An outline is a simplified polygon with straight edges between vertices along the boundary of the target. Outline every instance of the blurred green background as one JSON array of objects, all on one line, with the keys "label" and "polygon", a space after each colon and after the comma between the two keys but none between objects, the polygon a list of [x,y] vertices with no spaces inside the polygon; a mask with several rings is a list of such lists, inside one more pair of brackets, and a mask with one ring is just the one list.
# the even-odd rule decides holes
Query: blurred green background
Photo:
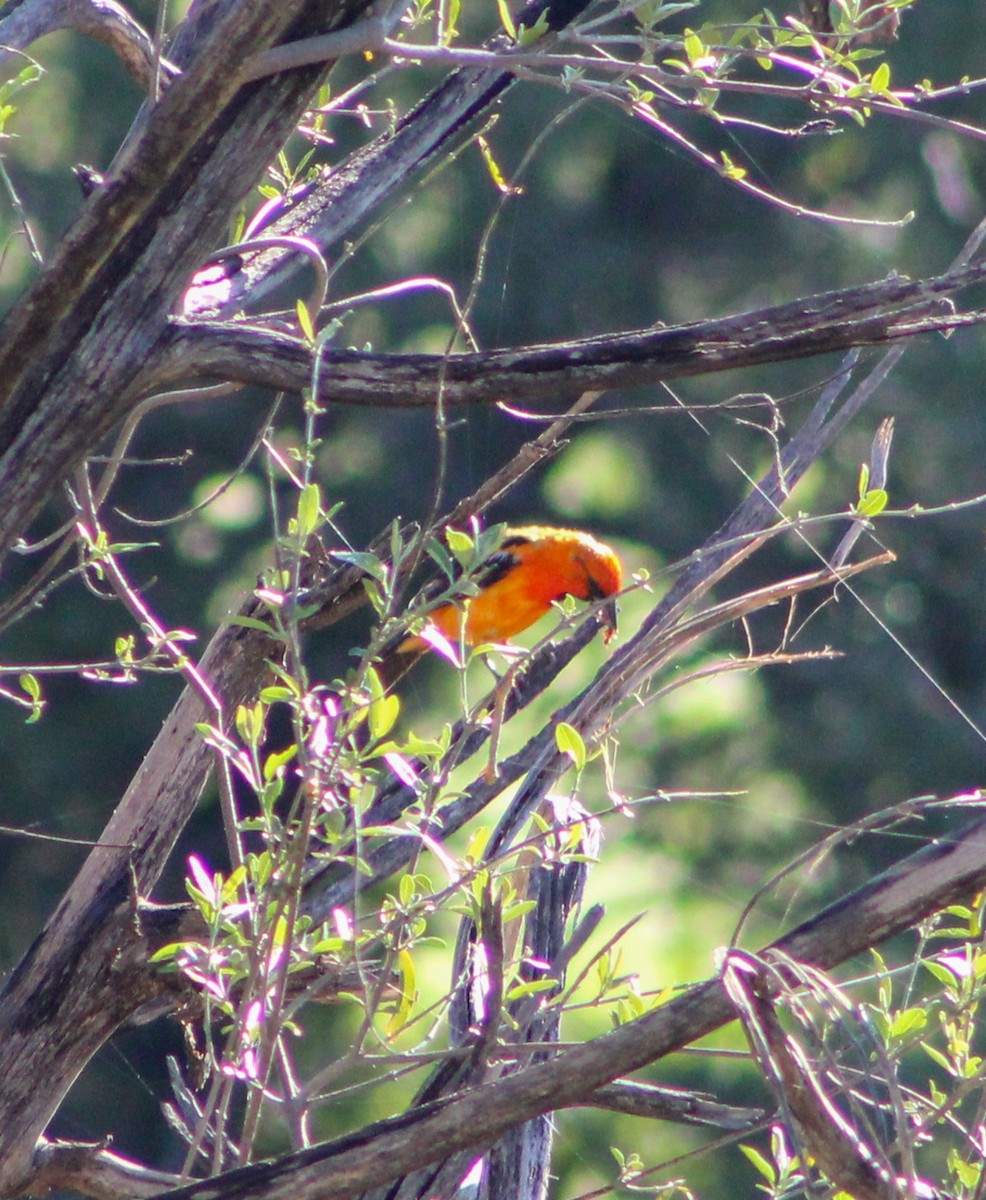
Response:
[{"label": "blurred green background", "polygon": [[[853,226],[800,218],[735,190],[617,108],[579,104],[559,89],[522,84],[508,93],[487,136],[501,171],[524,190],[503,200],[475,146],[387,208],[382,225],[332,279],[335,298],[417,275],[439,275],[467,295],[484,226],[500,207],[471,321],[483,346],[513,345],[714,317],[899,273],[915,276],[943,271],[983,212],[984,141],[900,117],[798,139],[742,127],[728,133],[689,117],[687,132],[749,167],[759,182],[795,203],[885,223]],[[756,674],[727,673],[663,695],[624,725],[614,781],[635,815],[608,815],[603,856],[590,881],[590,898],[607,904],[609,933],[638,912],[647,914],[626,940],[623,970],[639,974],[641,991],[710,975],[746,901],[772,873],[833,828],[900,800],[973,788],[982,781],[984,693],[984,515],[976,507],[917,520],[882,520],[877,533],[898,561],[858,582],[865,606],[846,593],[814,615],[793,648],[836,647],[844,657]],[[763,417],[647,411],[671,398],[657,387],[606,397],[619,414],[578,427],[565,451],[490,516],[493,521],[575,523],[618,545],[629,571],[647,568],[659,593],[669,568],[719,526],[773,452]],[[179,690],[174,679],[146,678],[133,688],[65,677],[45,685],[50,707],[30,728],[11,707],[0,709],[0,822],[81,840],[98,835]],[[858,469],[881,417],[897,418],[889,484],[892,508],[931,507],[986,492],[986,430],[981,399],[982,330],[916,341],[879,396],[794,496],[790,511],[842,512],[855,500]],[[74,35],[53,35],[34,49],[47,74],[21,97],[3,158],[44,249],[52,247],[81,204],[71,164],[107,166],[139,105],[139,93],[106,51]],[[254,463],[220,503],[180,522],[147,529],[114,516],[114,536],[158,542],[131,561],[133,576],[168,627],[187,626],[206,638],[267,561],[271,530],[263,468]],[[348,541],[358,548],[396,516],[419,519],[429,511],[438,446],[431,414],[333,409],[325,419],[318,474]],[[162,410],[140,427],[134,455],[188,460],[125,471],[113,499],[122,511],[149,520],[169,517],[206,495],[246,454],[271,397],[250,395]],[[174,1168],[179,1150],[160,1119],[164,1048],[178,1052],[180,1036],[160,1025],[118,1037],[78,1084],[54,1132],[93,1140],[112,1132],[116,1149]],[[986,35],[975,0],[923,1],[905,15],[899,42],[886,51],[896,85],[979,76]],[[28,945],[82,860],[84,848],[4,833],[0,962],[8,970]],[[128,624],[119,609],[71,584],[5,637],[4,663],[104,659]],[[611,1178],[610,1143],[657,1161],[703,1143],[703,1135],[582,1112],[561,1118],[557,1196],[574,1196]],[[755,947],[919,843],[917,834],[868,838],[813,871],[799,871],[756,909],[743,941]],[[454,413],[444,508],[471,490],[541,426],[494,409]],[[361,311],[344,329],[345,344],[393,352],[443,349],[453,324],[446,302],[431,292]],[[715,404],[739,392],[768,392],[793,430],[837,363],[827,358],[684,382],[675,392],[687,401]],[[703,1084],[739,1102],[762,1099],[753,1076],[734,1062],[692,1057],[652,1072],[655,1079]],[[441,664],[428,663],[407,684],[407,720],[436,728],[455,702],[455,684]],[[33,272],[9,201],[1,207],[0,306],[9,308]],[[700,1194],[753,1195],[754,1178],[737,1154],[700,1160],[688,1174]],[[181,862],[190,848],[221,863],[217,808],[211,799],[191,828],[157,899],[181,897]],[[770,546],[742,575],[751,586],[811,567],[814,557],[794,536]],[[367,627],[357,618],[309,645],[316,677],[339,675]],[[333,1010],[310,1016],[312,1063],[345,1041],[348,1015]],[[432,76],[410,70],[389,75],[372,98],[407,106]],[[585,682],[604,651],[594,646],[546,698],[560,701]],[[355,117],[336,118],[328,163],[367,135]],[[720,637],[678,669],[747,649],[738,632]],[[981,93],[934,109],[973,124],[984,120]],[[794,126],[811,114],[744,102],[743,114]],[[642,591],[625,602],[621,636],[631,635],[653,600]],[[387,1111],[383,1095],[325,1125],[326,1132]],[[601,770],[589,769],[582,798],[598,811],[609,806]],[[784,614],[752,624],[759,650],[775,645]],[[520,179],[514,174],[543,126],[565,113]],[[277,420],[285,445],[298,435],[300,410],[290,401]],[[700,6],[707,19],[748,16],[735,0]],[[823,550],[835,547],[845,525],[835,521],[812,535]],[[445,987],[446,958],[435,952],[433,989]],[[473,19],[482,31],[496,21],[492,5]],[[573,1038],[600,1027],[584,1020],[565,1030]]]}]

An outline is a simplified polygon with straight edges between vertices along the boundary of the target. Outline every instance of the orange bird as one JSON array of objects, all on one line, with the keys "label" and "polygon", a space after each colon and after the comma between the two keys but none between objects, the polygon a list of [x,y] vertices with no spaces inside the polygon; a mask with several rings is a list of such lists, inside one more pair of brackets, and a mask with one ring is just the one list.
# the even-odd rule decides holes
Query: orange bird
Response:
[{"label": "orange bird", "polygon": [[[462,640],[469,645],[506,641],[520,633],[550,611],[553,603],[569,595],[588,602],[612,598],[622,586],[622,566],[613,549],[583,531],[542,526],[528,526],[508,529],[497,551],[490,556],[473,577],[479,593],[461,601],[443,604],[428,614],[428,618],[454,646]],[[417,657],[429,647],[426,640],[412,633],[397,646],[398,655]],[[609,637],[616,629],[616,599],[603,609]]]}]

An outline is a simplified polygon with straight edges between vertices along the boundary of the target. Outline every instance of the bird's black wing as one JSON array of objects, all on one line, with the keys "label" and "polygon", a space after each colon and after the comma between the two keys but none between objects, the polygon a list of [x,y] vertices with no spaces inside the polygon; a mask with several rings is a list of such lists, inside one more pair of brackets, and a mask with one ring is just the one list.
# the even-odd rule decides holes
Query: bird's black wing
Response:
[{"label": "bird's black wing", "polygon": [[498,550],[483,563],[473,576],[473,581],[480,590],[485,590],[503,578],[518,565],[520,559],[511,551],[511,547],[530,543],[530,538],[518,535],[507,537],[502,543]]}]

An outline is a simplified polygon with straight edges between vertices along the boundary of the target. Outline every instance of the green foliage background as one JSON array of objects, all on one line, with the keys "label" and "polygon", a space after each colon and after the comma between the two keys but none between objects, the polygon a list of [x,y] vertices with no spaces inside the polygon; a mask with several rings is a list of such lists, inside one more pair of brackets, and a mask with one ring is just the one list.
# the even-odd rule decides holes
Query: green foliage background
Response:
[{"label": "green foliage background", "polygon": [[[619,111],[578,103],[560,90],[523,84],[507,95],[487,136],[502,172],[524,192],[502,200],[475,146],[394,205],[373,237],[333,278],[335,297],[415,275],[439,275],[467,295],[483,228],[501,205],[472,322],[484,346],[510,345],[715,317],[899,272],[915,276],[944,270],[983,211],[984,142],[902,118],[801,138],[691,126],[693,136],[714,139],[767,186],[792,202],[886,224],[848,225],[807,219],[743,195]],[[609,931],[639,912],[647,914],[626,939],[623,964],[648,990],[708,975],[745,902],[771,873],[831,829],[891,803],[975,787],[982,777],[986,636],[982,509],[879,523],[878,534],[899,560],[858,584],[866,607],[844,594],[810,621],[795,648],[837,647],[846,657],[751,676],[731,672],[667,694],[625,725],[615,783],[636,811],[607,817],[604,852],[589,893],[607,904]],[[714,530],[772,454],[768,432],[725,413],[701,416],[647,410],[670,399],[656,388],[606,398],[620,414],[579,427],[565,452],[491,517],[582,525],[619,546],[629,570],[648,569],[660,591],[664,571]],[[0,709],[0,822],[80,840],[98,835],[179,690],[177,680],[156,677],[127,688],[67,677],[47,685],[48,713],[28,728],[16,711]],[[881,395],[794,497],[793,510],[845,511],[878,419],[892,413],[898,422],[890,476],[891,507],[936,506],[986,491],[986,425],[982,411],[983,330],[915,343]],[[4,150],[6,168],[49,248],[80,206],[69,165],[83,160],[105,169],[140,100],[109,53],[73,35],[55,35],[36,48],[47,75],[25,94]],[[271,536],[263,474],[251,467],[219,506],[145,534],[160,544],[138,557],[135,575],[166,624],[210,632],[265,562]],[[437,438],[428,414],[335,409],[318,465],[326,497],[345,502],[338,523],[357,548],[392,519],[424,517],[431,503]],[[250,395],[161,411],[143,425],[133,452],[149,458],[195,451],[188,463],[126,472],[117,504],[140,517],[167,517],[200,496],[245,453],[270,397]],[[177,1147],[159,1118],[164,1043],[177,1050],[177,1035],[159,1028],[122,1035],[81,1081],[55,1132],[95,1140],[112,1130],[119,1150],[173,1166]],[[923,1],[905,15],[900,41],[886,52],[895,84],[981,74],[986,38],[976,0]],[[13,966],[81,862],[86,847],[4,833],[0,963]],[[106,658],[127,624],[117,608],[71,585],[6,637],[4,662]],[[573,1196],[611,1176],[610,1143],[659,1161],[704,1141],[700,1135],[584,1113],[563,1117],[558,1196]],[[758,908],[743,940],[754,947],[912,846],[900,835],[869,839],[785,883]],[[455,500],[477,484],[541,425],[492,409],[455,414],[445,498]],[[345,332],[349,343],[393,351],[443,350],[453,323],[445,302],[424,293],[360,313]],[[680,397],[714,405],[739,392],[767,392],[780,401],[786,427],[794,428],[836,363],[822,359],[682,383]],[[457,702],[448,670],[430,662],[408,682],[406,721],[434,729]],[[661,1080],[704,1084],[747,1103],[751,1078],[729,1063],[694,1059],[662,1068]],[[0,297],[7,308],[32,273],[9,203],[0,211]],[[366,633],[358,619],[309,645],[317,675],[331,680]],[[750,585],[813,565],[813,556],[793,537],[762,554],[743,576]],[[210,800],[183,847],[221,862],[217,811]],[[314,1054],[346,1038],[346,1014],[320,1011],[310,1018]],[[556,701],[588,679],[602,649],[594,647],[556,686]],[[703,1195],[722,1191],[721,1160],[705,1160],[691,1180]],[[326,161],[334,162],[363,132],[340,118]],[[600,770],[589,769],[583,798],[598,810],[609,806]],[[957,118],[982,123],[984,102],[975,93],[948,106]],[[624,604],[624,634],[632,633],[650,603],[643,593]],[[421,84],[411,71],[387,83],[402,107]],[[805,114],[749,104],[749,116],[794,124]],[[761,650],[778,638],[783,613],[753,626]],[[701,6],[708,20],[746,16],[735,0]],[[540,129],[560,118],[522,176],[516,170]],[[745,653],[739,633],[700,655]],[[179,898],[182,855],[158,898]],[[817,536],[823,549],[835,546],[843,527],[835,522]],[[445,987],[443,956],[434,952],[434,991]],[[729,1195],[741,1193],[734,1158],[728,1178]],[[145,536],[119,519],[119,536]],[[573,1038],[599,1025],[575,1020]],[[384,1112],[354,1109],[352,1122]],[[492,9],[473,18],[486,31]]]}]

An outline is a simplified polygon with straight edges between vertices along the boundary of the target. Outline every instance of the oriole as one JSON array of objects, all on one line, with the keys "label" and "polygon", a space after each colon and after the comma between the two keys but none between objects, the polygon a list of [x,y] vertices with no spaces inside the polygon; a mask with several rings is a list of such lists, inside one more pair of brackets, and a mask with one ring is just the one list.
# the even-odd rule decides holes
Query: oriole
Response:
[{"label": "oriole", "polygon": [[[428,614],[428,619],[455,645],[461,640],[470,645],[510,640],[549,612],[553,603],[569,595],[588,602],[611,598],[622,588],[622,566],[613,549],[583,531],[542,526],[509,528],[497,551],[489,557],[473,578],[479,592],[461,602],[445,603]],[[423,637],[411,634],[397,646],[398,655],[416,657],[429,647]],[[616,629],[616,603],[613,599],[603,610],[609,637]]]}]

